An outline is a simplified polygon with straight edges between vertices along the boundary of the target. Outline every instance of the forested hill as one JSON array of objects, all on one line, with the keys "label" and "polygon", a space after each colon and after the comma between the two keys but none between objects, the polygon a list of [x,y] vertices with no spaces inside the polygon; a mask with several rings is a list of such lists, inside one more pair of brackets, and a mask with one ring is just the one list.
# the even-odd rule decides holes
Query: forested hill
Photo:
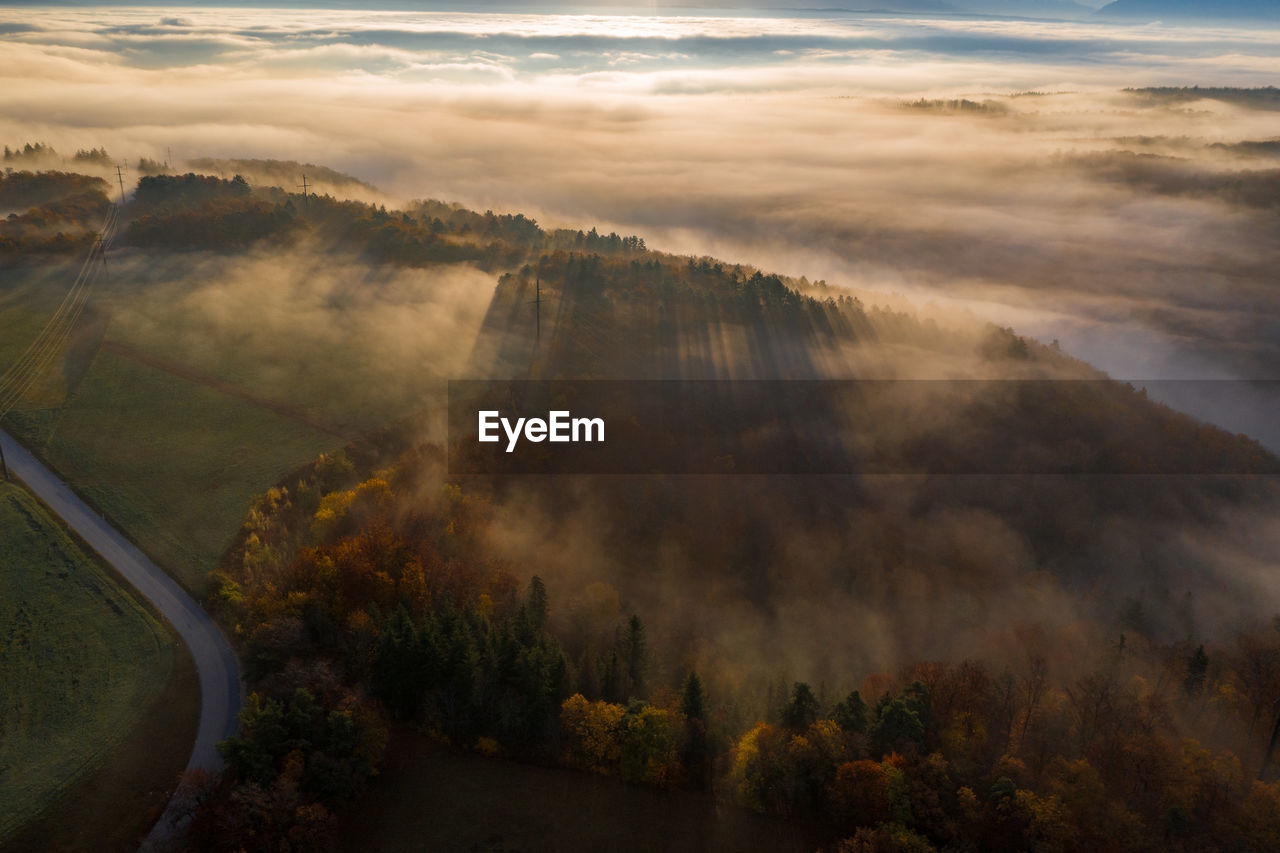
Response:
[{"label": "forested hill", "polygon": [[[497,280],[477,338],[453,344],[473,352],[467,376],[492,378],[797,379],[1098,380],[1102,375],[1057,350],[968,318],[922,317],[909,310],[878,307],[843,289],[704,258],[681,257],[650,250],[641,237],[568,229],[547,230],[521,214],[480,213],[437,201],[420,201],[395,211],[375,204],[252,186],[243,176],[151,175],[141,178],[126,211],[128,222],[121,242],[142,253],[216,252],[220,254],[285,252],[297,249],[352,258],[369,268],[480,269]],[[1048,470],[1231,472],[1274,470],[1278,462],[1253,442],[1195,422],[1123,389],[1087,382],[1059,399],[1022,397],[1013,419],[1005,407],[992,407],[986,386],[952,397],[944,407],[930,401],[925,435],[950,437],[929,441],[979,470],[1004,470],[994,458],[988,467],[980,453],[1053,434],[1064,447],[1063,422],[1079,430],[1068,459],[1048,461]],[[69,253],[92,237],[94,219],[108,204],[100,179],[63,173],[14,172],[0,182],[0,200],[30,208],[4,222],[0,252],[10,263],[51,252]],[[1034,447],[1027,452],[1041,459],[1058,451]]]}]

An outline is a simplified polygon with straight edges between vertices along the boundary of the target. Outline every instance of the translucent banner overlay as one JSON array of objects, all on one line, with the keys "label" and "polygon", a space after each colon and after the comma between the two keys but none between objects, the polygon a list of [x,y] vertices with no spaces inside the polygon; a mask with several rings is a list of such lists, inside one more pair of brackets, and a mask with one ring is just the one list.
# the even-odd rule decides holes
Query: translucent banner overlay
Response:
[{"label": "translucent banner overlay", "polygon": [[1166,474],[1227,475],[1280,473],[1280,460],[1255,440],[1217,428],[1157,402],[1156,398],[1217,400],[1237,418],[1259,423],[1280,423],[1280,382],[1055,380],[626,381],[619,380],[450,381],[448,469],[451,475],[546,474],[667,475],[858,474]]}]

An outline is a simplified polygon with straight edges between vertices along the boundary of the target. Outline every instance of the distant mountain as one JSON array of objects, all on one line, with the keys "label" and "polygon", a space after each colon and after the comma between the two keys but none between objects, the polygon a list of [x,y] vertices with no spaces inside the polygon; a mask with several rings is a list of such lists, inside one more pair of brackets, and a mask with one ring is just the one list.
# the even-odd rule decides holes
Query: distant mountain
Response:
[{"label": "distant mountain", "polygon": [[1254,19],[1280,21],[1280,0],[1116,0],[1099,10],[1098,14],[1120,18],[1171,18],[1211,20],[1216,19]]}]

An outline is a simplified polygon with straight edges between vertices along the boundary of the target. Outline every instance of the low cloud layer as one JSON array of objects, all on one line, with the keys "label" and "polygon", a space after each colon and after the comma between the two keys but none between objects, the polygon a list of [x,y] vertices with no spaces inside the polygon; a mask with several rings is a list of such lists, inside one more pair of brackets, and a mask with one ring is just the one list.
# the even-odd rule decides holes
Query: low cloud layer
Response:
[{"label": "low cloud layer", "polygon": [[[885,16],[654,17],[327,11],[6,9],[0,15],[0,135],[11,144],[42,139],[65,153],[98,145],[124,158],[256,157],[323,163],[376,184],[393,199],[432,197],[535,215],[544,225],[600,226],[643,235],[656,248],[724,257],[837,284],[961,308],[1064,346],[1116,375],[1138,378],[1274,378],[1280,358],[1280,308],[1272,282],[1280,249],[1279,208],[1213,186],[1274,186],[1279,161],[1264,148],[1236,145],[1275,138],[1277,113],[1254,104],[1139,98],[1121,89],[1153,85],[1265,85],[1280,73],[1280,34],[1275,31]],[[1131,154],[1177,182],[1139,180],[1117,151]],[[952,108],[960,100],[992,109]]]}]

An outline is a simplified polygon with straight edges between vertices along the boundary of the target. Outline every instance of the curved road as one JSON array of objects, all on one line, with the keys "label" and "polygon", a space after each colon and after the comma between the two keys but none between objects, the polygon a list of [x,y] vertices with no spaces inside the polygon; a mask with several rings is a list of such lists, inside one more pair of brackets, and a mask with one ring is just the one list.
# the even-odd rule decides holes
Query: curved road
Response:
[{"label": "curved road", "polygon": [[[223,764],[215,744],[234,733],[242,697],[242,686],[239,662],[225,636],[213,619],[165,572],[79,498],[48,469],[1,429],[0,442],[9,468],[161,613],[183,639],[195,661],[201,690],[201,704],[198,731],[187,769],[218,770]],[[152,830],[149,840],[167,835],[173,817],[168,810]]]}]

